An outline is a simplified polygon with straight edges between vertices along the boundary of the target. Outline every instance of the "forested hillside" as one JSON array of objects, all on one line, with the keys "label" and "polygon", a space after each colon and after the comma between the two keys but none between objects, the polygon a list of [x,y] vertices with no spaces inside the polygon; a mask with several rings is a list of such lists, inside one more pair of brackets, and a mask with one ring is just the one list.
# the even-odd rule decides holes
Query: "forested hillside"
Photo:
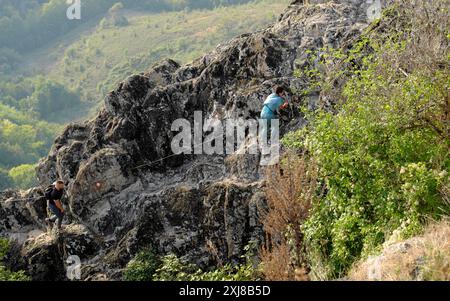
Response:
[{"label": "forested hillside", "polygon": [[287,4],[287,0],[268,1],[228,0],[178,1],[170,0],[152,1],[82,1],[81,20],[68,20],[66,16],[68,5],[64,0],[41,1],[33,0],[17,1],[7,0],[0,3],[0,189],[11,187],[28,188],[36,184],[34,167],[39,159],[47,154],[54,138],[66,123],[95,114],[105,94],[120,81],[132,74],[142,72],[158,61],[167,58],[172,58],[181,63],[186,63],[233,37],[242,33],[257,30],[272,22]]},{"label": "forested hillside", "polygon": [[83,22],[68,22],[65,11],[67,10],[68,6],[65,0],[23,0],[19,1],[11,0],[5,0],[0,3],[0,28],[2,28],[0,35],[0,45],[7,49],[11,49],[21,53],[40,47],[80,26],[85,22],[98,17],[103,14],[114,5],[119,3],[125,8],[140,11],[144,10],[149,13],[155,13],[165,11],[175,11],[195,9],[210,9],[221,6],[225,6],[250,2],[249,0],[188,0],[184,1],[172,0],[148,0],[140,1],[126,0],[122,1],[112,0],[85,0],[81,2],[82,6],[82,18]]}]

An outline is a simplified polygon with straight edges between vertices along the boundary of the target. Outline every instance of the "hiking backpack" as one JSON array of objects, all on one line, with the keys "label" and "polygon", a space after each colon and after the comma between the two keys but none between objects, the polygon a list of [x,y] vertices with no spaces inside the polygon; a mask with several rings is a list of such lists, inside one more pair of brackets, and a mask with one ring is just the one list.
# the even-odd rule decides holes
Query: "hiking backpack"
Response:
[{"label": "hiking backpack", "polygon": [[53,186],[55,185],[49,185],[45,190],[44,195],[46,199],[47,200],[51,200],[51,195],[55,187]]}]

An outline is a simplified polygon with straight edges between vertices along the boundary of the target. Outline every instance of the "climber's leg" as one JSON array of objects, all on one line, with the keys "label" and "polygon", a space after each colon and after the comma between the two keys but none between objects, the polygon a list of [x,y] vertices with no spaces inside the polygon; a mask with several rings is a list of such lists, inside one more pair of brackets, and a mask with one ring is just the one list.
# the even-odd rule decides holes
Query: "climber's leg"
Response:
[{"label": "climber's leg", "polygon": [[260,118],[262,122],[262,125],[261,123],[259,124],[263,127],[260,130],[260,147],[263,147],[267,145],[269,140],[270,140],[270,135],[268,138],[268,133],[270,133],[271,125],[271,121],[274,117],[273,113],[263,111],[261,114]]},{"label": "climber's leg", "polygon": [[48,207],[53,214],[48,220],[52,222],[56,222],[57,223],[57,227],[60,228],[62,224],[62,222],[64,215],[55,205],[49,204],[49,206]]},{"label": "climber's leg", "polygon": [[264,140],[266,141],[270,141],[270,136],[269,137],[268,134],[270,135],[271,132],[270,130],[271,128],[271,119],[263,119],[266,121],[263,124],[262,132],[261,134]]},{"label": "climber's leg", "polygon": [[271,119],[269,118],[261,118],[260,123],[259,143],[259,147],[261,151],[261,154],[264,156],[268,154],[270,150],[270,136],[271,130],[270,132],[271,124]]}]

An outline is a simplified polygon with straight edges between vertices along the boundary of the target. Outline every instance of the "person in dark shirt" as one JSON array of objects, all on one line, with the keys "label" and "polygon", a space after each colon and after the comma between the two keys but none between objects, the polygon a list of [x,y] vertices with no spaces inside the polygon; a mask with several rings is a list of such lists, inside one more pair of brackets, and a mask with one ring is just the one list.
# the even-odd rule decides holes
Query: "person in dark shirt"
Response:
[{"label": "person in dark shirt", "polygon": [[49,210],[53,215],[45,220],[49,224],[57,222],[56,223],[59,230],[61,227],[64,216],[64,209],[61,201],[64,191],[64,181],[57,181],[54,185],[53,189],[47,196],[47,205]]}]

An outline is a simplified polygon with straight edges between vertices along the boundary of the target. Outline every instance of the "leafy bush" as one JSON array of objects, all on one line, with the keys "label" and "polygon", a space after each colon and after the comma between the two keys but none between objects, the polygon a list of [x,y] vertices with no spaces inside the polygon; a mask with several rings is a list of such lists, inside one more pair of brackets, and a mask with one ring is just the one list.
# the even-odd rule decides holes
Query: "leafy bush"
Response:
[{"label": "leafy bush", "polygon": [[0,261],[3,261],[4,258],[7,254],[10,246],[9,245],[9,241],[6,239],[2,239],[4,238],[0,239]]},{"label": "leafy bush", "polygon": [[157,269],[153,277],[154,281],[189,281],[191,277],[191,274],[195,273],[195,266],[187,263],[173,254],[163,256],[161,266]]},{"label": "leafy bush", "polygon": [[[321,99],[332,98],[336,104],[331,108],[324,105],[314,113],[307,113],[310,127],[285,138],[284,143],[289,147],[306,149],[314,158],[320,168],[320,177],[327,189],[326,196],[314,204],[311,217],[306,223],[304,228],[313,269],[322,273],[318,279],[343,276],[354,261],[378,250],[382,243],[395,232],[404,238],[420,232],[427,217],[439,218],[449,212],[440,191],[449,185],[450,147],[448,116],[450,105],[448,98],[449,78],[448,62],[444,51],[438,47],[429,49],[429,39],[439,39],[438,45],[448,45],[448,39],[436,25],[432,28],[421,26],[401,27],[405,32],[391,32],[381,38],[374,35],[363,39],[355,48],[347,53],[328,51],[322,58],[323,66],[317,69],[327,70],[327,80],[318,81],[323,91]],[[409,22],[419,22],[425,18],[419,11],[401,11]],[[422,39],[412,40],[407,29],[426,28],[427,32],[418,32]],[[410,49],[428,50],[428,62],[422,62],[423,57],[410,53]],[[433,17],[444,22],[437,9]],[[430,21],[423,24],[436,24]]]},{"label": "leafy bush", "polygon": [[126,268],[124,275],[124,280],[129,281],[149,281],[153,280],[153,275],[161,263],[160,258],[154,253],[152,249],[147,249],[138,253],[133,260],[129,262]]},{"label": "leafy bush", "polygon": [[227,264],[215,270],[209,271],[203,271],[193,264],[191,264],[173,254],[171,254],[161,257],[155,254],[152,249],[147,249],[143,250],[136,255],[134,259],[129,262],[124,273],[124,280],[129,281],[252,281],[260,279],[260,274],[253,259],[255,248],[253,243],[245,247],[246,255],[242,257],[245,259],[246,264],[236,265]]},{"label": "leafy bush", "polygon": [[260,273],[255,268],[252,264],[246,264],[234,266],[228,264],[213,271],[207,272],[198,271],[190,277],[190,281],[257,281],[261,279]]},{"label": "leafy bush", "polygon": [[2,262],[4,258],[7,254],[9,250],[10,246],[9,241],[6,239],[0,239],[0,281],[29,281],[30,279],[23,271],[15,272],[13,272],[9,270],[5,267],[4,266]]},{"label": "leafy bush", "polygon": [[171,254],[162,258],[162,264],[153,277],[154,281],[254,281],[259,279],[259,275],[251,263],[249,263],[242,265],[233,266],[229,264],[212,271],[205,272],[197,268],[195,265],[189,264],[175,255]]},{"label": "leafy bush", "polygon": [[361,254],[366,254],[384,241],[385,237],[400,227],[405,236],[419,232],[424,217],[430,215],[437,218],[442,200],[439,194],[439,188],[447,182],[449,166],[447,142],[441,144],[439,135],[429,126],[419,123],[415,117],[418,110],[442,96],[446,89],[443,75],[439,74],[430,79],[419,74],[412,75],[400,85],[380,76],[375,67],[377,62],[366,70],[361,72],[360,76],[349,81],[344,90],[346,101],[337,115],[326,112],[319,112],[311,122],[312,128],[305,138],[305,146],[314,156],[321,168],[321,172],[328,189],[327,197],[315,207],[312,217],[307,224],[309,238],[316,246],[326,250],[334,270],[340,275]]},{"label": "leafy bush", "polygon": [[24,271],[14,272],[11,271],[7,269],[2,265],[0,263],[0,281],[30,281],[30,277],[26,275]]}]

